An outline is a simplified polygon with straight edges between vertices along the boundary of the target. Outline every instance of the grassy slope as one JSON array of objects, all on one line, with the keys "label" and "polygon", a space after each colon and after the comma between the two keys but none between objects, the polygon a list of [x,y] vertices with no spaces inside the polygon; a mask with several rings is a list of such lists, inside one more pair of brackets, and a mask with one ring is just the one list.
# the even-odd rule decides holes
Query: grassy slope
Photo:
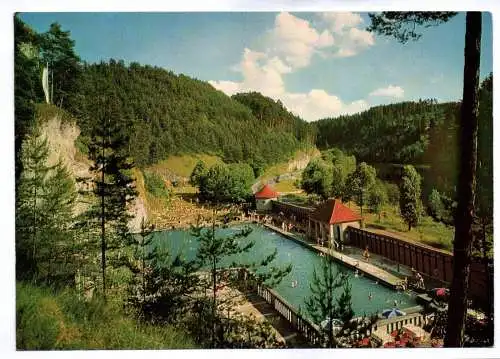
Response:
[{"label": "grassy slope", "polygon": [[47,349],[152,349],[195,348],[196,346],[187,334],[171,326],[155,326],[142,324],[124,313],[120,303],[115,303],[111,301],[107,304],[97,300],[86,301],[78,299],[74,293],[69,291],[57,292],[50,289],[37,287],[27,283],[16,283],[16,349],[32,350]]},{"label": "grassy slope", "polygon": [[[367,228],[383,229],[388,232],[391,232],[398,236],[408,240],[423,243],[441,249],[452,251],[453,247],[452,243],[454,234],[454,228],[433,220],[432,217],[426,216],[423,217],[419,226],[408,231],[408,226],[405,224],[400,216],[398,208],[390,205],[384,206],[379,221],[378,215],[370,212],[368,208],[364,207],[363,214]],[[303,193],[286,196],[287,200],[298,205],[308,205],[307,200],[307,195]],[[345,204],[357,213],[361,213],[359,207],[353,202]]]},{"label": "grassy slope", "polygon": [[[445,250],[452,251],[452,244],[454,233],[454,228],[433,220],[432,217],[426,216],[423,217],[419,226],[408,231],[408,226],[402,219],[397,208],[392,206],[386,205],[383,210],[379,221],[378,215],[371,213],[364,207],[363,214],[367,226],[373,225],[394,233],[401,237],[414,241],[430,245]],[[350,204],[351,209],[356,209],[359,213],[359,208],[354,204]]]},{"label": "grassy slope", "polygon": [[210,167],[217,162],[222,161],[219,157],[211,155],[201,154],[194,154],[192,155],[169,156],[169,158],[147,168],[145,170],[156,172],[160,174],[164,175],[166,171],[175,174],[175,175],[188,178],[192,172],[197,162],[200,160],[204,161],[207,167]]}]

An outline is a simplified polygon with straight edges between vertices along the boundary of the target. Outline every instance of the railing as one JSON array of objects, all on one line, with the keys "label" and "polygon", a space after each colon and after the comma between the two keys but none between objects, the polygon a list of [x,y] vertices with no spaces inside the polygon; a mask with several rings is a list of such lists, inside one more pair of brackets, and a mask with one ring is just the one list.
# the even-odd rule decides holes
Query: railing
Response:
[{"label": "railing", "polygon": [[416,326],[423,327],[426,322],[424,316],[420,313],[411,314],[387,319],[381,319],[374,325],[373,330],[377,330],[380,328],[385,328],[385,333],[391,333],[395,330],[399,330],[404,326],[408,324],[412,324]]},{"label": "railing", "polygon": [[302,316],[280,296],[273,290],[263,285],[258,284],[257,287],[257,293],[289,322],[292,326],[295,329],[300,333],[313,345],[319,343],[321,336],[321,334],[318,327],[310,321]]}]

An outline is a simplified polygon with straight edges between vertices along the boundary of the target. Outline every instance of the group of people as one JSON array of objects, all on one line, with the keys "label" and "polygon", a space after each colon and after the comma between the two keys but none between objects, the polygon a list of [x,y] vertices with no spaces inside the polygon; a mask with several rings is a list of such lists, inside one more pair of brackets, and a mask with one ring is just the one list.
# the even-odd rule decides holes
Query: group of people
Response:
[{"label": "group of people", "polygon": [[293,224],[291,223],[286,223],[284,220],[282,223],[282,230],[285,231],[291,232],[291,231],[293,228]]}]

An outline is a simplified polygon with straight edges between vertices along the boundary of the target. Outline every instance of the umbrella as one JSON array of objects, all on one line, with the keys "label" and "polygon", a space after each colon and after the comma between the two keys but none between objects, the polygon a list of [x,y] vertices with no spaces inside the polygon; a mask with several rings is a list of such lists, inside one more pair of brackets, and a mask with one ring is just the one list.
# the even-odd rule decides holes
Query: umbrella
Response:
[{"label": "umbrella", "polygon": [[431,290],[437,297],[444,297],[448,295],[449,295],[449,289],[447,288],[441,287],[443,288],[435,288]]},{"label": "umbrella", "polygon": [[389,318],[406,315],[406,313],[396,308],[391,308],[393,309],[385,309],[382,313],[382,314],[385,318]]}]

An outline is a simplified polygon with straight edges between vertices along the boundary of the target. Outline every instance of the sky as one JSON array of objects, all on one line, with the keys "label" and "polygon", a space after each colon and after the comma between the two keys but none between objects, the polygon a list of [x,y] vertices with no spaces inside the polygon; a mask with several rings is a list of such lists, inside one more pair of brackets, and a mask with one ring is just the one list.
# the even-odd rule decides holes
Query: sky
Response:
[{"label": "sky", "polygon": [[[284,12],[158,13],[22,13],[22,19],[39,32],[47,31],[51,22],[59,22],[64,30],[69,30],[76,43],[75,48],[81,59],[91,63],[112,58],[157,66],[203,80],[229,95],[239,92],[258,91],[283,103],[287,108],[307,121],[359,112],[379,104],[433,98],[439,101],[456,101],[461,98],[463,71],[463,55],[465,24],[465,15],[461,12],[449,22],[436,27],[422,29],[423,35],[419,41],[402,44],[392,38],[375,35],[365,30],[370,21],[367,13],[345,12]],[[483,14],[483,28],[481,62],[481,79],[492,71],[492,22],[490,12]]]}]

